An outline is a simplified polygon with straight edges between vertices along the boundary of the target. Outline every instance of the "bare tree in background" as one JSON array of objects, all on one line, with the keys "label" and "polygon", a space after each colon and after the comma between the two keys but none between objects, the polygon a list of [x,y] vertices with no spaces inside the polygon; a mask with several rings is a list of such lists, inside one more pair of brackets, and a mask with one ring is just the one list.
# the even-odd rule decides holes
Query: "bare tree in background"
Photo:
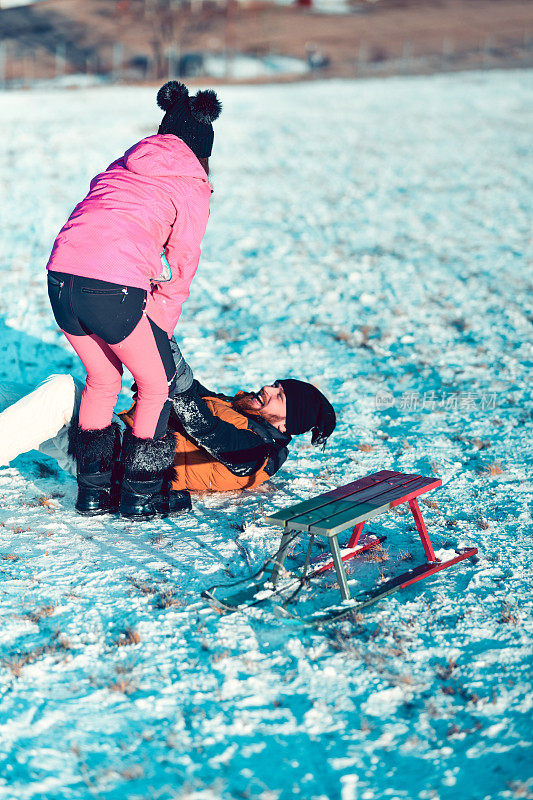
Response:
[{"label": "bare tree in background", "polygon": [[179,0],[143,0],[143,15],[150,30],[150,41],[152,46],[153,60],[153,76],[158,79],[166,77],[168,70],[166,54],[169,48],[174,48],[176,43],[178,15],[184,4]]}]

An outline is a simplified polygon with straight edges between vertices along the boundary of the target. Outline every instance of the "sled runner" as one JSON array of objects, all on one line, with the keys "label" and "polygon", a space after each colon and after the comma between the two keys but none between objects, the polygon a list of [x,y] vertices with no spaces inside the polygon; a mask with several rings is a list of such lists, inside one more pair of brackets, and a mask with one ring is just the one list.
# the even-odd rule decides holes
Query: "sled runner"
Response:
[{"label": "sled runner", "polygon": [[[303,584],[319,574],[334,568],[343,603],[300,620],[314,624],[340,618],[361,610],[389,595],[475,555],[478,548],[465,548],[440,560],[436,556],[417,501],[418,496],[442,485],[442,480],[419,475],[383,470],[328,492],[286,508],[266,518],[268,522],[283,527],[279,550],[271,560],[271,570],[262,569],[262,582],[255,583],[250,579],[249,585],[240,591],[225,598],[217,598],[211,590],[204,595],[222,610],[233,610],[243,605],[250,606],[281,595],[285,602],[278,609],[281,615],[301,619],[287,610],[287,605],[295,596]],[[383,541],[383,537],[361,536],[365,522],[404,503],[409,505],[426,557],[426,562],[368,592],[362,592],[352,599],[344,563]],[[300,576],[288,575],[279,586],[280,577],[289,546],[294,540],[304,534],[309,537],[305,560]],[[310,559],[315,537],[327,541],[332,558]],[[343,549],[339,546],[338,535],[352,527],[353,531]]]},{"label": "sled runner", "polygon": [[[230,585],[216,586],[202,592],[202,596],[209,600],[212,606],[221,611],[234,611],[241,607],[250,607],[278,598],[286,602],[300,590],[303,581],[308,580],[329,569],[333,566],[333,562],[321,554],[308,563],[313,565],[311,570],[304,576],[289,572],[285,569],[283,579],[279,582],[279,575],[274,586],[272,579],[272,574],[276,559],[279,555],[279,551],[269,559],[259,572],[247,579]],[[360,554],[384,542],[386,537],[381,537],[369,535],[355,547],[347,547],[341,549],[342,558],[346,560]],[[240,587],[237,591],[227,595],[219,596],[215,592],[215,588],[228,589],[236,589]]]}]

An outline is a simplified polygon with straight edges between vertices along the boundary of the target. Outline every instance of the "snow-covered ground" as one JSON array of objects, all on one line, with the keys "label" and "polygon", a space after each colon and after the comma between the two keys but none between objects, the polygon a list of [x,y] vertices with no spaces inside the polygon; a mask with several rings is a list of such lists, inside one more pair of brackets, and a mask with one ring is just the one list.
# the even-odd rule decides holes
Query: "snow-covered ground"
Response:
[{"label": "snow-covered ground", "polygon": [[[528,252],[531,216],[531,73],[510,72],[220,89],[225,111],[216,125],[212,210],[200,269],[178,328],[180,342],[203,383],[224,390],[248,389],[287,375],[313,380],[334,400],[340,423],[323,455],[302,436],[279,475],[255,493],[196,496],[191,516],[142,526],[113,519],[83,519],[73,512],[76,484],[43,456],[27,454],[0,471],[0,796],[4,800],[77,798],[308,800],[441,800],[532,797],[530,531],[531,377]],[[383,468],[441,476],[444,484],[422,508],[437,549],[476,544],[481,555],[385,601],[360,619],[312,632],[265,609],[219,617],[199,597],[208,584],[246,576],[277,548],[278,532],[262,520],[274,509]],[[52,372],[84,373],[54,325],[46,296],[44,268],[53,237],[96,173],[158,124],[154,89],[119,87],[1,95],[0,381],[36,382]],[[406,551],[422,562],[421,547],[409,516],[388,514],[368,527],[388,536],[386,561],[354,563],[351,575],[368,585],[405,568]],[[332,594],[329,576],[305,603],[317,606]]]}]

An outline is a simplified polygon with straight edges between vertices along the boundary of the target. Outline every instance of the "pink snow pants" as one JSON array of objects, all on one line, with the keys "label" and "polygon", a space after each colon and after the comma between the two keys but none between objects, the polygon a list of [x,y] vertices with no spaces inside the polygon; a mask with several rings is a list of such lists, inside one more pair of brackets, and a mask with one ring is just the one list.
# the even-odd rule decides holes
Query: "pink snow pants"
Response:
[{"label": "pink snow pants", "polygon": [[143,311],[147,292],[91,279],[51,272],[48,279],[49,296],[58,325],[85,366],[87,377],[81,400],[79,423],[82,429],[102,429],[110,425],[122,383],[123,364],[132,373],[137,385],[138,394],[132,433],[139,438],[159,438],[166,433],[176,370],[167,334],[152,322]]},{"label": "pink snow pants", "polygon": [[[169,386],[161,358],[147,317],[143,315],[135,330],[119,344],[109,345],[95,335],[76,336],[63,332],[82,361],[87,371],[87,379],[82,395],[78,422],[83,429],[102,429],[110,424],[122,383],[123,364],[127,367],[137,383],[138,395],[132,432],[139,438],[157,438],[156,431],[161,414],[169,396]],[[167,424],[158,434],[165,435]]]}]

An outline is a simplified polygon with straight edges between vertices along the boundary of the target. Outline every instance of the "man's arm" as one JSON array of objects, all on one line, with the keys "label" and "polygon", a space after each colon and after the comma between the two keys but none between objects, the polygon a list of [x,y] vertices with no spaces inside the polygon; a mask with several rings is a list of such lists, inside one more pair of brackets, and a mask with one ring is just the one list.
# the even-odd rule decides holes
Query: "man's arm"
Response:
[{"label": "man's arm", "polygon": [[176,368],[175,387],[175,393],[177,394],[189,390],[193,382],[194,376],[191,368],[183,356],[174,336],[172,336],[169,341],[169,342]]},{"label": "man's arm", "polygon": [[264,442],[252,431],[240,428],[214,415],[201,395],[202,387],[195,380],[188,392],[175,396],[173,403],[173,409],[185,431],[190,437],[237,476],[247,476],[260,469],[269,456],[276,457],[280,448],[275,445]]},{"label": "man's arm", "polygon": [[[169,341],[176,368],[175,394],[180,394],[188,391],[192,385],[194,377],[191,367],[186,361],[174,336],[172,336]],[[200,397],[216,397],[221,399],[230,400],[231,396],[216,392],[208,389],[198,381],[196,381],[197,387],[197,392]]]},{"label": "man's arm", "polygon": [[216,397],[216,398],[228,401],[233,399],[233,396],[211,390],[207,388],[197,380],[198,390],[198,394],[202,397]]},{"label": "man's arm", "polygon": [[278,444],[265,442],[251,430],[240,428],[214,415],[203,398],[207,396],[230,400],[230,396],[211,391],[194,379],[192,370],[185,360],[177,343],[172,336],[170,343],[176,367],[176,386],[173,402],[173,412],[186,433],[196,442],[237,476],[247,476],[258,470],[269,457],[272,461],[272,475],[286,458],[285,442]]}]

